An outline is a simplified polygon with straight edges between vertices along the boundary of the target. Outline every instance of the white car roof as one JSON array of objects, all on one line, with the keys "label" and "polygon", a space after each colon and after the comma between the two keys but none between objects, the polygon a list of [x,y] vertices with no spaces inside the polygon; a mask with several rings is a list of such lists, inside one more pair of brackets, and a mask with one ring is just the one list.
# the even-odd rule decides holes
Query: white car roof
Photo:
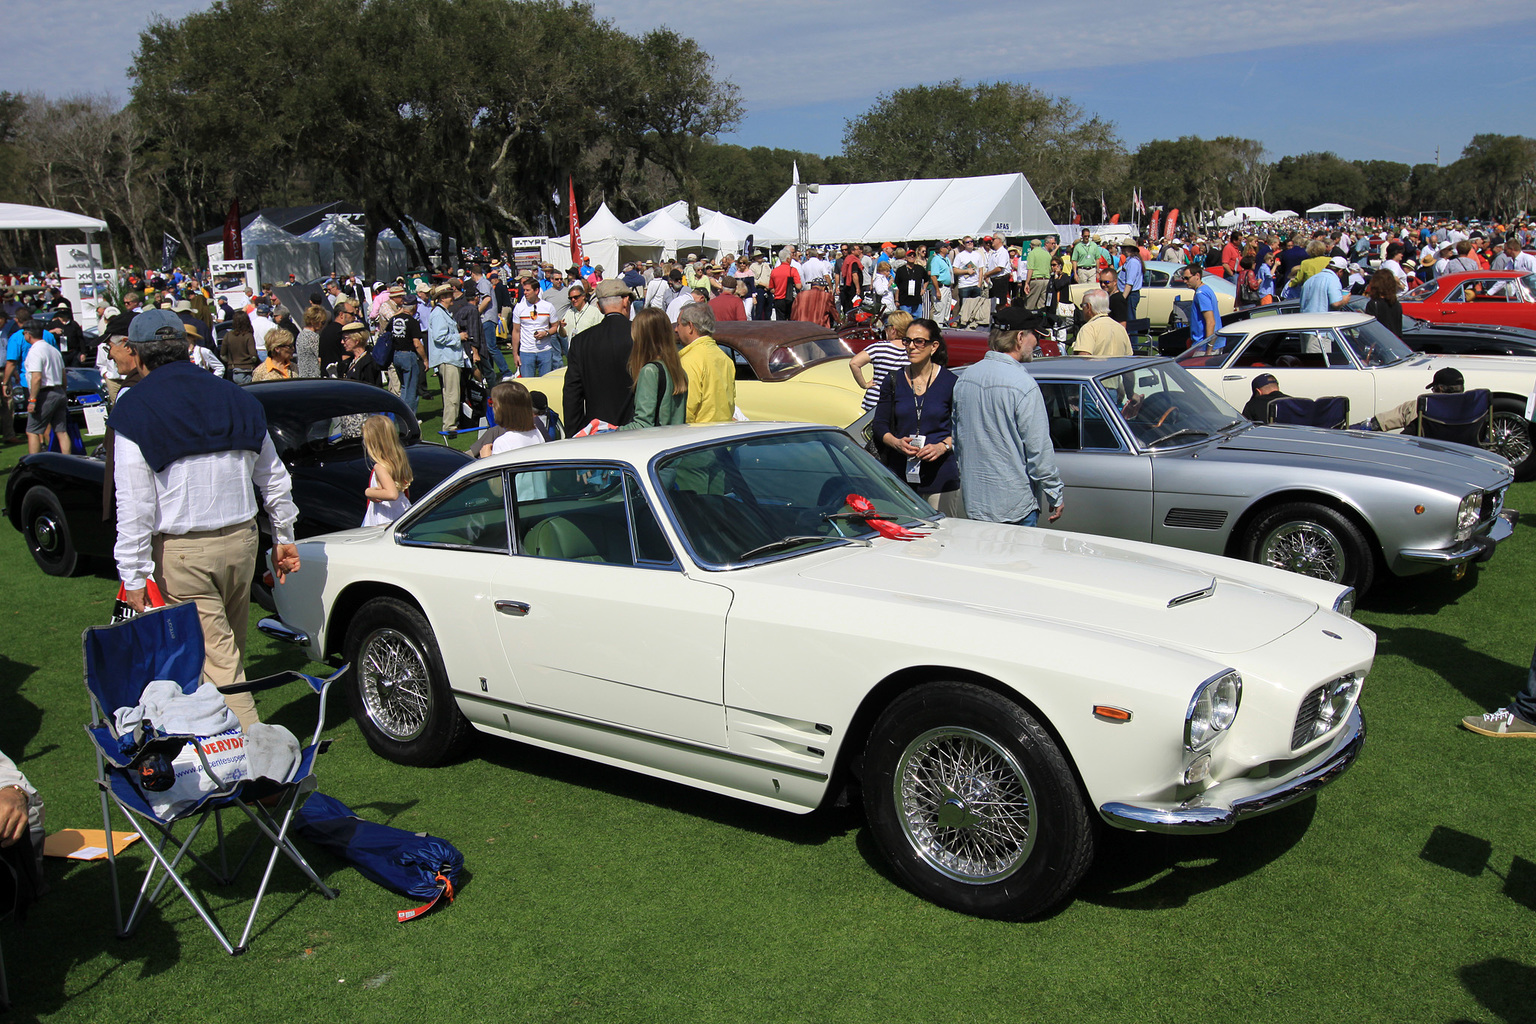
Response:
[{"label": "white car roof", "polygon": [[652,457],[661,452],[694,444],[809,429],[834,431],[838,429],[824,424],[758,421],[697,424],[650,428],[628,431],[614,431],[534,445],[487,457],[472,464],[479,468],[553,459],[569,459],[585,461],[614,460],[644,466]]},{"label": "white car roof", "polygon": [[1278,330],[1332,329],[1352,327],[1374,320],[1372,316],[1363,313],[1338,311],[1323,313],[1301,313],[1272,316],[1256,317],[1221,327],[1217,333],[1225,335],[1248,335]]}]

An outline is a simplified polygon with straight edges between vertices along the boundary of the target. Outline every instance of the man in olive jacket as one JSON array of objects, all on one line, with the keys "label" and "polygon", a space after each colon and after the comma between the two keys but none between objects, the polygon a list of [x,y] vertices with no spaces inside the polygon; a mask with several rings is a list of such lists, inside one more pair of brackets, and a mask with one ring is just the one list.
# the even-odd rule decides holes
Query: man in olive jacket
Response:
[{"label": "man in olive jacket", "polygon": [[565,422],[572,433],[578,432],[595,419],[619,426],[634,418],[634,398],[628,363],[632,346],[629,309],[633,291],[620,279],[609,279],[598,284],[595,294],[602,321],[571,338],[564,388],[562,412]]}]

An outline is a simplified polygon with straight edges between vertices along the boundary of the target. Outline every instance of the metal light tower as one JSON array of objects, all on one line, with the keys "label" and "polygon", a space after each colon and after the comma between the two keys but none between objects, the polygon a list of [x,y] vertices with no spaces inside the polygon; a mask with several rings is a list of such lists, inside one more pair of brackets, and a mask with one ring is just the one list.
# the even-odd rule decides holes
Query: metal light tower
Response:
[{"label": "metal light tower", "polygon": [[793,184],[796,192],[797,210],[797,240],[802,253],[809,245],[808,230],[808,194],[819,193],[819,184],[802,184],[798,172],[798,164],[796,160],[793,164]]}]

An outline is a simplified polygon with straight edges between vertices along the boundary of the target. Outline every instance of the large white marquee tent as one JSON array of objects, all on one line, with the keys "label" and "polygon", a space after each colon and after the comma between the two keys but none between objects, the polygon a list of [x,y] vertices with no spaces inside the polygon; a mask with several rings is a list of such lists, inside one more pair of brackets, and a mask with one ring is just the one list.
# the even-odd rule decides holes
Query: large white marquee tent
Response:
[{"label": "large white marquee tent", "polygon": [[[819,191],[808,195],[809,242],[820,244],[856,243],[877,245],[885,241],[945,239],[1001,233],[1008,236],[1044,235],[1055,232],[1051,219],[1021,173],[963,178],[923,179],[819,186]],[[792,185],[754,225],[755,244],[774,245],[797,240],[797,188]]]},{"label": "large white marquee tent", "polygon": [[[660,259],[665,247],[663,242],[628,227],[603,203],[588,222],[580,227],[583,255],[595,266],[602,266],[605,277],[616,276],[624,262],[649,259]],[[570,266],[570,239],[567,235],[547,240],[542,251],[543,259],[558,267],[564,268]]]},{"label": "large white marquee tent", "polygon": [[1238,207],[1221,215],[1217,219],[1218,226],[1224,228],[1234,227],[1246,223],[1266,223],[1278,219],[1277,216],[1257,207]]},{"label": "large white marquee tent", "polygon": [[0,230],[76,230],[86,232],[106,231],[107,225],[102,220],[66,211],[21,204],[0,203]]}]

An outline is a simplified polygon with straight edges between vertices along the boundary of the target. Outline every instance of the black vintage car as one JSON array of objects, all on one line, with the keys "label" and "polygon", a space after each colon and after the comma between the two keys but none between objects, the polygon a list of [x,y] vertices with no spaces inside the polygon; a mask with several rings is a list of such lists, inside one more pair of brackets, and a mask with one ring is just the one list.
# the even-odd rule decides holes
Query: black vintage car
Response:
[{"label": "black vintage car", "polygon": [[[366,508],[364,493],[371,472],[360,438],[360,423],[368,414],[392,415],[415,472],[410,494],[417,500],[467,462],[470,456],[446,446],[422,441],[419,423],[403,401],[386,390],[358,382],[341,380],[302,380],[248,385],[246,389],[262,403],[275,449],[293,477],[293,495],[300,514],[295,529],[300,538],[359,526]],[[42,453],[24,457],[10,476],[5,493],[5,516],[21,531],[38,566],[49,575],[68,576],[84,570],[89,560],[111,560],[115,534],[114,521],[103,519],[104,460],[96,457]],[[266,516],[258,516],[264,551],[270,544]]]},{"label": "black vintage car", "polygon": [[[1430,354],[1536,356],[1536,331],[1511,326],[1465,323],[1433,323],[1404,313],[1402,339],[1412,350]],[[1301,311],[1297,300],[1284,300],[1267,305],[1236,310],[1221,317],[1222,326],[1257,317],[1291,314]],[[1170,330],[1159,338],[1159,351],[1166,355],[1178,355],[1189,347],[1189,330],[1186,322]],[[1352,296],[1345,305],[1348,310],[1363,313],[1368,300],[1363,296]]]}]

